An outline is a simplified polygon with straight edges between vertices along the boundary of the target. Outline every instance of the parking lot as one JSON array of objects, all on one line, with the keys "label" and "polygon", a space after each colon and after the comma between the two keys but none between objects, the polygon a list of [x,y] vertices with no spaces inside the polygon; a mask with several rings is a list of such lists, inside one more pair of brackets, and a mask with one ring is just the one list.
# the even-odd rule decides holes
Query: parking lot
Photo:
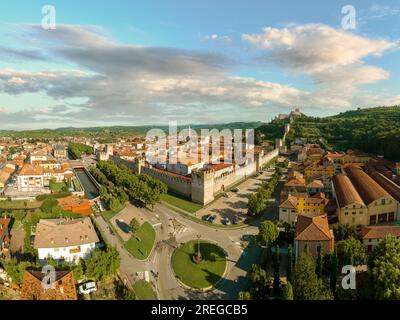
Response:
[{"label": "parking lot", "polygon": [[195,216],[200,219],[206,215],[216,216],[213,222],[215,224],[230,224],[233,222],[236,215],[241,218],[242,221],[247,218],[247,210],[248,196],[252,193],[256,192],[258,187],[264,182],[269,180],[274,173],[274,169],[266,170],[257,177],[249,178],[237,187],[239,191],[235,192],[227,192],[226,195],[219,198],[209,205],[195,213]]},{"label": "parking lot", "polygon": [[131,237],[131,234],[123,231],[124,228],[128,228],[125,230],[128,231],[129,225],[132,219],[135,218],[138,220],[141,225],[149,220],[144,213],[144,212],[140,210],[133,205],[129,203],[124,209],[110,220],[110,221],[121,237],[124,241],[128,241]]}]

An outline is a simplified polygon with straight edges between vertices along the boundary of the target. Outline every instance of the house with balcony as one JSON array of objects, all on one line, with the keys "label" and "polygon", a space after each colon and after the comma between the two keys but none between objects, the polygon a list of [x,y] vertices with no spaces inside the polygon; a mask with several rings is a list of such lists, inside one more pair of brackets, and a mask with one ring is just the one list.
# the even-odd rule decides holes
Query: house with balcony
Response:
[{"label": "house with balcony", "polygon": [[76,263],[81,259],[84,259],[88,257],[96,247],[96,245],[99,241],[98,237],[90,218],[88,217],[78,219],[41,219],[36,228],[34,243],[34,248],[38,250],[38,256],[40,261],[44,261],[49,258],[52,258],[60,262],[64,261]]}]

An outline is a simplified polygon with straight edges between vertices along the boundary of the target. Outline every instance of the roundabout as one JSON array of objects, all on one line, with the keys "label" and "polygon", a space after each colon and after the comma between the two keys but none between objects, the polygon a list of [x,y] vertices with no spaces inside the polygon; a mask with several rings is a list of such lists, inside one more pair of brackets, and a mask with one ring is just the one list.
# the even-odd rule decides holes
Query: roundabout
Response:
[{"label": "roundabout", "polygon": [[201,289],[203,290],[212,288],[224,275],[227,267],[227,261],[225,253],[223,249],[217,245],[211,242],[203,240],[193,240],[183,244],[174,251],[171,260],[171,265],[176,278],[185,286],[195,289]]}]

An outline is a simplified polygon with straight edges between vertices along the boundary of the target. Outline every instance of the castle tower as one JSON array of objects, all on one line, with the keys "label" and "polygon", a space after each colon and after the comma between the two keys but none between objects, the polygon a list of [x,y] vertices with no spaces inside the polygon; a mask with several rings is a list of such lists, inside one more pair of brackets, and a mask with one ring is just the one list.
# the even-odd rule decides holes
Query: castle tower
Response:
[{"label": "castle tower", "polygon": [[199,203],[204,205],[209,203],[214,200],[214,170],[208,170],[207,171],[201,170],[196,170],[192,172],[191,178],[192,176],[191,197],[193,202]]}]

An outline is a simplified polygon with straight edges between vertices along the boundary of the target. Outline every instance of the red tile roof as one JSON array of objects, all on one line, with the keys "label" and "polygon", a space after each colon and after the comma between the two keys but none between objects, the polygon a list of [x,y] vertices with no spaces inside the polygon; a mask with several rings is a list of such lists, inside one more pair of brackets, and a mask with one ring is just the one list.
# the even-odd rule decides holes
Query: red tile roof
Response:
[{"label": "red tile roof", "polygon": [[390,234],[396,237],[400,237],[400,226],[366,226],[362,228],[362,236],[364,240],[373,239],[381,239]]},{"label": "red tile roof", "polygon": [[56,271],[55,281],[54,284],[54,288],[45,289],[42,282],[45,274],[40,271],[25,271],[23,278],[22,288],[21,292],[21,296],[22,300],[77,300],[77,295],[73,273],[68,271]]},{"label": "red tile roof", "polygon": [[327,215],[321,215],[312,217],[301,215],[299,215],[297,220],[295,236],[295,240],[302,241],[328,241],[333,239],[333,234],[329,228],[328,220],[327,219]]}]

